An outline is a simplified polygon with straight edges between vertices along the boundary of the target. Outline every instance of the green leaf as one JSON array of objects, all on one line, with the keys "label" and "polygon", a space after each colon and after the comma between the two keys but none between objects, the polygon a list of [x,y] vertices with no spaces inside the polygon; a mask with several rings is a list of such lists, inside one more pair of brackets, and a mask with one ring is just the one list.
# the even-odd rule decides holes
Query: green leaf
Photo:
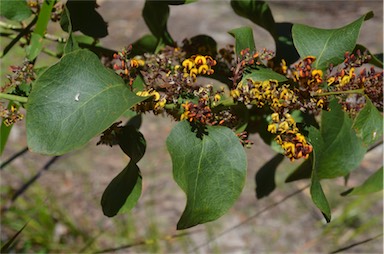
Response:
[{"label": "green leaf", "polygon": [[31,10],[28,5],[26,0],[1,0],[0,3],[1,8],[0,9],[0,16],[4,16],[8,19],[16,21],[22,21],[30,17],[32,13]]},{"label": "green leaf", "polygon": [[170,11],[168,4],[164,2],[158,1],[152,1],[146,0],[142,13],[145,22],[153,35],[164,43],[168,45],[173,45],[174,41],[168,31],[167,26],[167,22],[169,17]]},{"label": "green leaf", "polygon": [[253,32],[251,28],[249,27],[241,27],[239,28],[233,29],[228,32],[231,35],[235,38],[235,52],[237,56],[240,56],[240,52],[244,49],[245,49],[249,48],[251,51],[256,49],[255,44],[253,36]]},{"label": "green leaf", "polygon": [[[99,13],[95,10],[97,6],[96,0],[68,0],[66,4],[70,14],[70,21],[72,25],[72,32],[80,31],[84,34],[96,38],[102,38],[108,36],[108,29],[107,24]],[[68,32],[68,21],[65,16],[60,23],[63,30]]]},{"label": "green leaf", "polygon": [[256,67],[248,70],[249,73],[246,72],[243,76],[241,82],[247,82],[248,78],[254,81],[276,80],[279,82],[283,82],[288,81],[286,77],[276,72],[269,68],[260,67]]},{"label": "green leaf", "polygon": [[126,212],[132,209],[136,204],[141,194],[142,182],[142,178],[138,167],[132,160],[124,169],[124,170],[117,175],[110,183],[105,190],[102,196],[101,203],[102,209],[105,216],[111,217],[115,216],[119,212]]},{"label": "green leaf", "polygon": [[[327,200],[319,180],[318,174],[318,168],[317,163],[320,161],[317,161],[316,151],[313,151],[314,155],[313,170],[312,169],[311,181],[310,192],[312,200],[314,203],[320,210],[328,223],[331,221],[331,211]],[[312,131],[313,139],[321,139],[321,137],[320,132],[316,131],[314,131],[313,133]],[[315,128],[311,127],[315,130],[317,130]]]},{"label": "green leaf", "polygon": [[299,24],[294,24],[292,30],[293,42],[301,58],[304,58],[308,56],[315,56],[316,60],[314,64],[314,68],[319,69],[324,69],[328,68],[330,64],[337,65],[343,62],[345,52],[352,52],[355,47],[363,21],[368,19],[374,15],[371,11],[353,22],[343,27],[336,29],[322,29]]},{"label": "green leaf", "polygon": [[50,20],[52,10],[55,3],[56,2],[52,0],[48,0],[43,2],[41,9],[39,13],[38,18],[34,32],[32,32],[31,41],[30,45],[26,48],[27,56],[27,58],[31,61],[35,59],[39,54],[41,51],[43,47],[43,39],[46,32],[47,27]]},{"label": "green leaf", "polygon": [[144,137],[141,132],[138,131],[135,126],[128,124],[127,125],[123,127],[121,134],[118,136],[120,149],[121,148],[124,152],[125,154],[129,156],[134,163],[137,163],[143,156],[145,152],[146,148],[146,142]]},{"label": "green leaf", "polygon": [[342,193],[341,195],[345,196],[346,195],[364,195],[376,192],[383,190],[383,167],[382,167],[378,170],[367,179],[366,179],[362,185],[352,188]]},{"label": "green leaf", "polygon": [[125,85],[122,79],[111,70],[105,68],[100,62],[97,56],[88,50],[77,50],[64,56],[58,63],[52,66],[39,76],[33,86],[27,105],[27,135],[28,145],[31,150],[40,153],[54,155],[60,155],[83,146],[92,138],[106,129],[131,107],[146,98],[137,96]]},{"label": "green leaf", "polygon": [[276,155],[262,166],[258,171],[255,176],[256,188],[256,195],[257,199],[259,199],[267,196],[271,193],[272,193],[276,186],[275,181],[275,173],[277,168],[283,160],[284,159],[284,155],[280,154],[276,154]]},{"label": "green leaf", "polygon": [[177,225],[177,229],[185,229],[200,224],[215,220],[224,215],[237,199],[242,191],[245,182],[246,172],[246,156],[243,148],[239,141],[238,137],[229,129],[225,127],[214,127],[208,126],[204,135],[200,139],[196,133],[191,131],[191,125],[186,121],[182,121],[175,126],[167,139],[167,147],[170,153],[172,159],[174,179],[187,195],[187,202],[186,207]]},{"label": "green leaf", "polygon": [[352,119],[350,119],[347,113],[345,113],[334,98],[330,103],[330,111],[323,111],[321,121],[320,136],[317,134],[318,130],[314,128],[309,128],[309,139],[315,153],[316,168],[319,179],[328,178],[333,178],[346,175],[359,166],[360,163],[363,158],[366,151],[361,139],[358,138],[352,126]]},{"label": "green leaf", "polygon": [[262,27],[268,31],[275,39],[276,37],[275,22],[271,11],[268,5],[265,1],[249,0],[241,0],[243,1],[235,0],[231,0],[230,4],[232,8],[235,12],[238,15],[248,19],[254,23]]},{"label": "green leaf", "polygon": [[356,132],[358,137],[359,137],[363,140],[364,144],[369,145],[373,144],[381,138],[383,134],[383,115],[379,111],[372,103],[370,99],[366,96],[366,104],[362,110],[358,114],[354,121],[353,126]]}]

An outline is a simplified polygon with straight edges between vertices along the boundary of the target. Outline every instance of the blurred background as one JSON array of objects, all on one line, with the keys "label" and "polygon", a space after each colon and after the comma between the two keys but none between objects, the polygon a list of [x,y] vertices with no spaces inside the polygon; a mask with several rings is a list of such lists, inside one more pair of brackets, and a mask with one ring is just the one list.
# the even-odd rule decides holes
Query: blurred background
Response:
[{"label": "blurred background", "polygon": [[[173,180],[171,160],[165,146],[165,140],[175,123],[170,118],[145,114],[141,130],[147,141],[147,152],[139,164],[143,178],[143,190],[138,205],[130,212],[109,219],[103,215],[100,204],[101,195],[108,184],[127,164],[128,159],[118,147],[96,146],[98,138],[94,139],[83,149],[61,156],[46,170],[41,169],[52,158],[28,152],[18,158],[1,170],[0,187],[1,207],[8,207],[1,213],[1,239],[2,245],[28,222],[18,239],[14,253],[81,253],[85,252],[148,253],[329,253],[371,239],[373,239],[344,251],[350,253],[383,253],[383,238],[377,236],[383,233],[383,192],[366,196],[342,197],[338,195],[350,187],[344,186],[344,179],[324,180],[322,184],[332,210],[333,220],[327,225],[321,214],[312,203],[308,189],[298,192],[309,183],[305,180],[285,184],[284,179],[301,163],[285,160],[276,171],[276,190],[267,197],[257,200],[255,193],[255,175],[261,166],[276,154],[256,134],[249,137],[255,144],[247,151],[248,161],[248,175],[246,185],[240,198],[229,212],[218,220],[183,231],[176,231],[176,225],[185,205],[185,195]],[[374,11],[375,16],[363,25],[358,43],[364,45],[373,53],[383,52],[383,1],[268,1],[276,22],[300,23],[323,28],[338,28],[355,20],[369,11]],[[168,23],[169,32],[177,42],[198,34],[211,35],[218,43],[219,48],[235,43],[227,31],[242,26],[249,26],[253,28],[257,48],[274,49],[273,41],[269,34],[249,21],[234,14],[228,1],[201,0],[196,3],[171,7],[171,14]],[[97,0],[100,6],[97,10],[108,23],[110,35],[100,41],[104,47],[120,50],[149,32],[140,14],[145,1]],[[368,152],[359,168],[350,175],[349,186],[359,185],[383,163],[383,149],[382,145]],[[14,126],[1,162],[26,147],[25,124],[25,120]],[[1,59],[1,84],[6,81],[5,75],[9,73],[8,66],[22,64],[22,49],[13,49],[5,58]],[[12,197],[29,179],[41,171],[40,178],[13,202]],[[38,65],[54,64],[55,59],[47,57],[39,60]],[[2,39],[1,44],[2,49],[9,41]],[[53,26],[49,32],[56,33]]]}]

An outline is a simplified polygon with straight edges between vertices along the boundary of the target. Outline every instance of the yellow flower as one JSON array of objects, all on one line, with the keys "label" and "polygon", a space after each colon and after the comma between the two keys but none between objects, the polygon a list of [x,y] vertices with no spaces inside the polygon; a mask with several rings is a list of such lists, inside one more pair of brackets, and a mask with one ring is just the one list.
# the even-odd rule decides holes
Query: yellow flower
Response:
[{"label": "yellow flower", "polygon": [[202,74],[206,74],[207,70],[209,70],[209,66],[205,64],[204,64],[200,66],[198,70],[199,75],[201,73]]},{"label": "yellow flower", "polygon": [[196,57],[194,61],[196,65],[206,65],[206,61],[207,62],[205,57],[201,55],[200,55],[196,56]]},{"label": "yellow flower", "polygon": [[283,58],[281,61],[281,65],[282,73],[285,74],[287,73],[288,66],[287,68],[286,62]]},{"label": "yellow flower", "polygon": [[153,96],[154,96],[154,100],[157,101],[160,99],[160,94],[156,91],[154,91],[149,94]]},{"label": "yellow flower", "polygon": [[277,133],[277,125],[274,123],[270,124],[269,124],[267,129],[268,131],[269,132],[275,134],[273,133]]},{"label": "yellow flower", "polygon": [[130,63],[131,67],[136,68],[138,68],[140,66],[144,66],[145,63],[144,60],[136,58],[134,58],[130,60]]},{"label": "yellow flower", "polygon": [[312,75],[314,78],[317,74],[318,76],[319,74],[320,78],[324,75],[323,74],[322,70],[315,69],[312,71]]},{"label": "yellow flower", "polygon": [[324,103],[323,99],[319,99],[321,100],[318,100],[316,104],[317,106],[318,107],[323,108],[324,104]]},{"label": "yellow flower", "polygon": [[194,78],[195,78],[198,72],[199,71],[195,68],[192,68],[190,71],[190,76]]},{"label": "yellow flower", "polygon": [[150,95],[148,91],[139,91],[135,94],[142,97],[146,97]]},{"label": "yellow flower", "polygon": [[288,153],[288,155],[289,157],[289,154],[294,155],[295,153],[295,145],[291,142],[283,142],[283,144],[281,145],[284,150]]},{"label": "yellow flower", "polygon": [[272,117],[272,121],[276,123],[279,122],[279,114],[278,113],[274,113],[270,116]]},{"label": "yellow flower", "polygon": [[296,123],[292,116],[288,113],[287,113],[283,116],[285,116],[286,120],[290,126],[296,125],[294,124]]},{"label": "yellow flower", "polygon": [[191,60],[187,59],[183,61],[182,66],[188,70],[192,69],[194,65],[194,64]]},{"label": "yellow flower", "polygon": [[289,130],[289,126],[288,122],[284,121],[285,122],[282,122],[279,124],[278,131],[282,133],[287,132],[285,131]]},{"label": "yellow flower", "polygon": [[328,86],[332,85],[335,81],[335,77],[330,77],[327,81]]},{"label": "yellow flower", "polygon": [[157,109],[164,108],[166,103],[166,99],[164,98],[160,100],[155,104],[154,108]]},{"label": "yellow flower", "polygon": [[237,89],[233,90],[231,90],[230,95],[234,98],[239,98],[240,96],[240,91]]}]

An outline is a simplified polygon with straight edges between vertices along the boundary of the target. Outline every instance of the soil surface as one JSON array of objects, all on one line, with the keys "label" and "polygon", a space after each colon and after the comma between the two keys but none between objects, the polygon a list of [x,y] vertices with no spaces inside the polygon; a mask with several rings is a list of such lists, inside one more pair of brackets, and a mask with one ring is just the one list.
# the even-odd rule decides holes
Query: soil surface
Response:
[{"label": "soil surface", "polygon": [[[255,143],[248,151],[248,174],[246,186],[240,198],[230,212],[217,221],[186,230],[190,235],[181,238],[157,241],[158,249],[152,248],[150,243],[117,251],[119,253],[215,253],[327,253],[382,233],[382,192],[365,201],[359,201],[365,213],[359,215],[358,225],[368,225],[372,218],[380,218],[374,223],[357,234],[353,224],[349,227],[343,226],[342,215],[350,219],[352,211],[346,211],[348,204],[357,199],[344,199],[337,194],[345,190],[343,179],[324,183],[325,192],[329,191],[330,201],[335,220],[327,226],[321,215],[311,202],[308,188],[284,202],[280,202],[288,195],[306,186],[307,180],[284,185],[284,179],[298,164],[292,164],[288,161],[278,168],[276,180],[277,188],[269,197],[257,200],[255,196],[255,172],[275,154],[256,134],[249,138]],[[104,189],[115,175],[124,168],[128,160],[117,148],[95,146],[96,138],[85,148],[61,157],[38,181],[38,185],[43,191],[46,207],[51,207],[53,202],[85,232],[97,238],[93,244],[94,249],[112,248],[155,237],[163,238],[176,233],[176,224],[185,206],[185,195],[173,180],[171,160],[165,146],[165,140],[175,123],[168,118],[148,114],[144,116],[141,130],[147,141],[147,152],[139,163],[143,176],[143,192],[137,207],[128,215],[119,215],[112,219],[103,216],[99,202]],[[371,10],[376,14],[372,19],[364,23],[358,43],[363,44],[374,53],[383,52],[383,1],[361,1],[270,1],[270,7],[277,22],[301,23],[322,28],[337,28],[350,23]],[[249,21],[234,14],[228,1],[201,1],[183,6],[172,6],[168,24],[170,33],[177,42],[198,34],[208,34],[218,42],[219,47],[235,43],[227,31],[242,26],[252,26],[257,47],[273,49],[273,42],[269,34]],[[103,46],[119,50],[149,32],[140,14],[145,1],[98,0],[100,6],[98,10],[108,23],[110,35],[102,40]],[[14,161],[10,167],[1,172],[1,185],[15,190],[38,170],[50,158],[29,153]],[[357,185],[380,166],[383,160],[383,149],[381,145],[367,154],[358,170],[350,176],[349,186]],[[2,160],[26,146],[25,127],[20,123],[14,127],[9,144]],[[364,244],[354,247],[346,252],[367,253],[383,253],[382,237]],[[65,231],[56,232],[58,239],[70,230],[61,224]],[[282,203],[261,213],[266,208],[278,202]],[[128,233],[122,235],[121,227],[126,227]],[[17,200],[13,205],[18,206]]]}]

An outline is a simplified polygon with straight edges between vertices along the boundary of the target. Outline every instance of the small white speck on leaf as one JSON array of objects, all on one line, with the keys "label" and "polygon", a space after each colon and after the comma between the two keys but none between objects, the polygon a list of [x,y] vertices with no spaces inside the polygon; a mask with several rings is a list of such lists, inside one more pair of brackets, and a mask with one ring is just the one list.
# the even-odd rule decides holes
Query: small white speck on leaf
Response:
[{"label": "small white speck on leaf", "polygon": [[79,101],[80,92],[79,94],[78,92],[75,96],[75,101]]}]

